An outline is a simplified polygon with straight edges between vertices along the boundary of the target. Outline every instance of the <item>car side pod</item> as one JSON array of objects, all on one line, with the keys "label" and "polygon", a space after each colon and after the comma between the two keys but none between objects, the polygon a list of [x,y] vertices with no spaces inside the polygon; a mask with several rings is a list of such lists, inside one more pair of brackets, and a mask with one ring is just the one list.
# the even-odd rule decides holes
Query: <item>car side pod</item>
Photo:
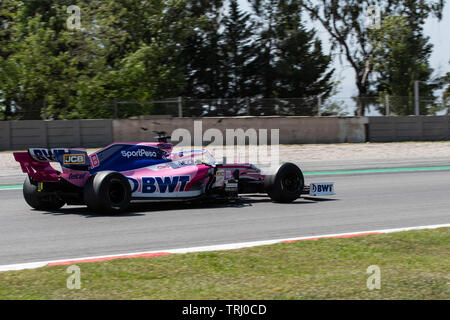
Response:
[{"label": "car side pod", "polygon": [[112,215],[124,212],[129,206],[131,198],[131,186],[126,177],[119,173],[114,171],[103,171],[89,177],[84,189],[84,200],[89,210],[99,214]]},{"label": "car side pod", "polygon": [[267,193],[272,200],[272,201],[282,203],[290,203],[294,201],[300,197],[303,191],[304,187],[304,177],[302,172],[298,166],[292,163],[283,163],[279,168],[275,174],[271,175],[266,175],[264,181],[264,188]]}]

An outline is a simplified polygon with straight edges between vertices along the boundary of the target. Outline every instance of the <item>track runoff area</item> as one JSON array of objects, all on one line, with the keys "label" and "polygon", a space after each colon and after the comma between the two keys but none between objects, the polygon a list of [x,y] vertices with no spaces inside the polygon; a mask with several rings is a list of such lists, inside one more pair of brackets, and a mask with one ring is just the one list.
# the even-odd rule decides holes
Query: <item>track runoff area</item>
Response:
[{"label": "track runoff area", "polygon": [[[63,265],[128,258],[147,257],[194,252],[228,250],[286,242],[315,240],[323,238],[340,238],[423,229],[450,227],[449,200],[447,196],[450,178],[450,166],[398,168],[304,172],[307,183],[322,177],[335,180],[337,195],[329,199],[312,200],[307,197],[289,205],[279,205],[257,199],[247,199],[248,206],[201,208],[202,213],[199,218],[197,208],[183,207],[170,208],[159,211],[143,209],[134,217],[100,217],[103,221],[99,224],[93,223],[89,241],[82,241],[87,236],[85,232],[77,238],[70,237],[70,243],[65,238],[65,232],[73,232],[73,225],[89,216],[85,211],[66,211],[71,218],[67,221],[56,222],[63,217],[65,210],[61,210],[62,215],[51,215],[29,209],[21,197],[21,185],[0,186],[0,197],[6,209],[14,207],[12,214],[16,216],[17,229],[9,223],[11,233],[2,232],[1,243],[8,243],[14,247],[14,238],[22,239],[15,250],[11,246],[7,252],[18,252],[14,258],[8,260],[8,253],[1,254],[2,260],[14,262],[0,265],[0,271],[30,269],[56,265]],[[115,236],[104,237],[109,221],[114,228],[131,231],[118,241],[114,241]],[[39,220],[55,219],[56,224],[49,224],[47,229],[33,235],[33,224],[44,229]],[[38,242],[44,244],[39,250],[32,245],[30,251],[19,249],[27,246],[22,241]],[[22,233],[24,225],[34,215],[26,236]],[[55,245],[60,240],[62,250],[55,250]],[[176,228],[167,228],[176,218]],[[3,227],[9,218],[3,214]],[[127,223],[121,226],[120,219],[127,219]],[[54,234],[56,226],[63,229]],[[103,249],[108,242],[108,250]],[[149,239],[148,233],[154,234]],[[47,236],[49,240],[41,239]]]}]

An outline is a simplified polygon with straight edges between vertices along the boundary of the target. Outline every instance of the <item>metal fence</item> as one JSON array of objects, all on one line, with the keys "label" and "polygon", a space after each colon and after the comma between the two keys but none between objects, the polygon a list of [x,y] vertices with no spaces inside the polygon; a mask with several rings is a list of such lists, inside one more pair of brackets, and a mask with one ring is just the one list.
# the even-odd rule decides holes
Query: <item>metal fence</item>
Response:
[{"label": "metal fence", "polygon": [[317,115],[320,108],[318,104],[318,100],[314,98],[307,99],[293,98],[283,99],[279,98],[269,99],[245,98],[223,99],[188,99],[180,97],[171,99],[156,101],[114,101],[114,118],[118,119],[154,117],[157,116],[182,117],[207,117],[238,116],[306,116]]},{"label": "metal fence", "polygon": [[449,115],[450,101],[420,99],[417,103],[413,97],[383,96],[379,97],[356,98],[352,97],[332,97],[324,100],[320,97],[300,98],[277,98],[263,99],[250,97],[246,98],[224,99],[189,99],[180,97],[161,100],[143,101],[106,101],[80,113],[69,108],[63,109],[57,109],[47,106],[45,102],[40,102],[30,106],[10,108],[8,112],[0,105],[0,120],[33,120],[80,119],[85,118],[100,119],[141,119],[159,117],[201,117],[256,116],[359,116],[433,115]]},{"label": "metal fence", "polygon": [[119,119],[152,116],[190,117],[245,116],[363,116],[430,115],[449,115],[450,101],[419,99],[417,104],[414,97],[387,96],[360,98],[352,97],[336,97],[325,99],[319,97],[303,98],[263,98],[207,99],[192,99],[178,98],[159,101],[119,101],[114,103],[114,117]]}]

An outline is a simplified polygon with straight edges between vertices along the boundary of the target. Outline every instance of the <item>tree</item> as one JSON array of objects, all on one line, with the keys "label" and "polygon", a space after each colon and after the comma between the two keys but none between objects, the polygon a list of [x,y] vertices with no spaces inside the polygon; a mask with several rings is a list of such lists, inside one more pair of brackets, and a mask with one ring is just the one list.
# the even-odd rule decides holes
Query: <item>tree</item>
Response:
[{"label": "tree", "polygon": [[81,30],[68,30],[66,26],[67,12],[67,5],[72,4],[69,0],[25,2],[18,6],[13,0],[0,1],[0,15],[9,18],[13,24],[0,30],[0,40],[2,44],[0,62],[0,79],[6,79],[0,83],[0,95],[8,110],[14,109],[29,118],[37,119],[42,117],[44,103],[48,115],[52,118],[109,117],[113,116],[112,100],[134,100],[157,99],[179,95],[183,89],[184,79],[183,69],[180,65],[182,49],[188,36],[196,26],[198,18],[185,11],[187,0],[161,0],[136,2],[129,0],[113,1],[83,0],[78,2],[82,13]]},{"label": "tree", "polygon": [[255,23],[253,22],[250,14],[241,11],[237,0],[231,0],[228,14],[224,17],[223,25],[224,29],[223,33],[223,37],[220,49],[222,50],[224,58],[224,63],[227,67],[227,90],[225,98],[241,98],[250,96],[252,94],[251,89],[255,71],[253,67],[252,62],[257,54],[253,48],[254,37],[255,33]]},{"label": "tree", "polygon": [[311,115],[317,104],[317,98],[320,94],[324,99],[330,95],[333,85],[331,80],[334,70],[330,70],[331,57],[323,54],[321,43],[316,37],[315,29],[307,30],[302,23],[302,12],[298,1],[290,0],[269,0],[264,2],[257,1],[253,3],[256,12],[262,19],[261,31],[257,44],[260,54],[256,60],[259,82],[262,88],[262,95],[266,98],[301,98],[300,103],[291,103],[288,99],[281,102],[288,105],[283,108],[296,115]]},{"label": "tree", "polygon": [[[221,10],[223,3],[222,1],[190,1],[188,8],[190,15],[201,18],[200,22],[188,38],[183,48],[182,59],[180,64],[183,65],[184,73],[186,77],[186,81],[183,94],[187,99],[206,99],[223,98],[225,92],[222,84],[225,65],[223,65],[224,60],[219,47],[222,37],[219,31],[222,19]],[[194,112],[201,112],[201,108]]]},{"label": "tree", "polygon": [[213,97],[222,99],[216,102],[214,115],[238,115],[247,114],[247,102],[248,97],[254,94],[254,80],[256,71],[252,62],[257,54],[253,46],[255,31],[254,29],[255,25],[252,20],[251,15],[240,10],[239,3],[235,0],[231,0],[228,11],[223,17],[221,22],[222,30],[217,32],[217,40],[214,47],[216,60],[211,63],[217,66],[219,75],[218,80],[220,94]]},{"label": "tree", "polygon": [[[447,85],[447,86],[443,94],[443,98],[444,104],[448,109],[447,110],[447,114],[449,114],[450,102],[450,72],[448,73],[447,73],[443,80]],[[450,61],[449,62],[450,64]]]},{"label": "tree", "polygon": [[[29,20],[23,28],[18,27],[20,31],[17,37],[22,41],[17,41],[14,46],[14,52],[7,59],[3,59],[0,68],[0,76],[4,81],[1,90],[8,100],[12,101],[16,110],[24,114],[24,119],[35,119],[40,118],[41,108],[42,107],[48,92],[57,90],[58,86],[54,86],[58,71],[58,58],[54,56],[53,51],[55,43],[54,33],[50,30],[45,28],[44,24],[41,20],[41,15],[37,16]],[[19,35],[21,31],[25,34],[23,36]]]},{"label": "tree", "polygon": [[[420,104],[420,114],[426,114],[436,98],[433,95],[433,90],[439,87],[435,84],[427,84],[433,72],[429,64],[429,60],[432,50],[432,45],[428,43],[428,37],[424,37],[420,32],[414,32],[406,17],[393,15],[384,18],[380,29],[374,30],[370,37],[373,48],[373,62],[374,70],[377,74],[377,92],[382,95],[387,94],[391,96],[390,107],[395,114],[402,115],[410,115],[414,114],[415,107],[414,102],[414,83],[416,80],[421,81],[420,86],[420,95],[422,100],[427,102]],[[383,112],[384,108],[379,110]]]},{"label": "tree", "polygon": [[278,41],[277,45],[278,53],[275,63],[276,79],[275,88],[278,96],[287,98],[316,97],[320,95],[324,98],[328,97],[332,89],[332,84],[330,80],[334,70],[329,70],[331,61],[331,57],[323,54],[321,42],[315,38],[315,31],[306,29],[302,24],[300,7],[297,6],[296,2],[281,1],[279,11],[277,17],[278,22],[275,28]]},{"label": "tree", "polygon": [[[233,0],[224,16],[217,10],[203,27],[199,29],[191,39],[184,55],[189,59],[187,63],[187,83],[185,95],[195,99],[216,99],[216,101],[195,101],[195,105],[190,104],[190,110],[196,114],[211,115],[238,115],[247,114],[249,106],[252,114],[270,114],[274,112],[273,103],[268,107],[261,103],[260,98],[295,98],[315,99],[318,94],[328,95],[332,89],[331,77],[334,70],[329,70],[330,57],[323,54],[320,42],[316,39],[314,30],[306,30],[301,23],[301,11],[296,1],[269,0],[255,5],[256,17],[241,11],[237,1]],[[303,99],[298,105],[283,100],[279,101],[288,112],[309,115],[318,103],[306,104]]]},{"label": "tree", "polygon": [[429,1],[417,0],[403,0],[399,1],[389,0],[313,0],[302,0],[301,3],[313,20],[320,22],[331,38],[332,45],[332,49],[337,49],[340,54],[344,55],[355,73],[355,83],[358,90],[358,96],[362,102],[358,111],[358,115],[364,115],[366,107],[364,99],[373,95],[373,88],[371,78],[373,67],[371,63],[373,56],[373,49],[369,40],[369,33],[372,28],[378,28],[377,24],[369,24],[363,25],[363,21],[369,21],[370,15],[379,12],[381,17],[387,15],[395,14],[407,16],[408,24],[415,31],[420,32],[426,18],[433,14],[441,19],[444,0],[433,0]]},{"label": "tree", "polygon": [[18,2],[14,0],[1,0],[0,4],[0,79],[1,83],[0,88],[0,99],[3,100],[4,108],[0,108],[0,113],[3,113],[3,119],[8,120],[12,114],[12,97],[14,90],[14,82],[12,78],[14,77],[12,67],[7,61],[9,56],[13,53],[11,45],[11,41],[15,23],[15,21],[19,7]]}]

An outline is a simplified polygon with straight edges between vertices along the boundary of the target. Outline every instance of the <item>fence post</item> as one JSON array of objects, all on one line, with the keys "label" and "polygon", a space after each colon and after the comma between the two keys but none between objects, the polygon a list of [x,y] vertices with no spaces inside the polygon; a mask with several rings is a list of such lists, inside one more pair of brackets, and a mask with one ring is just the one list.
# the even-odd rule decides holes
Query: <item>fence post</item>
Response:
[{"label": "fence post", "polygon": [[318,98],[318,106],[317,104],[318,112],[318,116],[321,117],[322,115],[321,109],[322,103],[322,98],[320,95]]},{"label": "fence post", "polygon": [[390,114],[390,97],[391,96],[387,95],[385,97],[386,101],[385,99],[386,103],[385,101],[386,107],[386,116],[389,116]]},{"label": "fence post", "polygon": [[178,100],[178,115],[181,119],[183,116],[182,101],[182,97],[180,96],[179,95],[177,102]]},{"label": "fence post", "polygon": [[414,85],[415,103],[415,114],[416,116],[420,115],[419,96],[419,82],[417,79],[415,82],[414,80]]}]

